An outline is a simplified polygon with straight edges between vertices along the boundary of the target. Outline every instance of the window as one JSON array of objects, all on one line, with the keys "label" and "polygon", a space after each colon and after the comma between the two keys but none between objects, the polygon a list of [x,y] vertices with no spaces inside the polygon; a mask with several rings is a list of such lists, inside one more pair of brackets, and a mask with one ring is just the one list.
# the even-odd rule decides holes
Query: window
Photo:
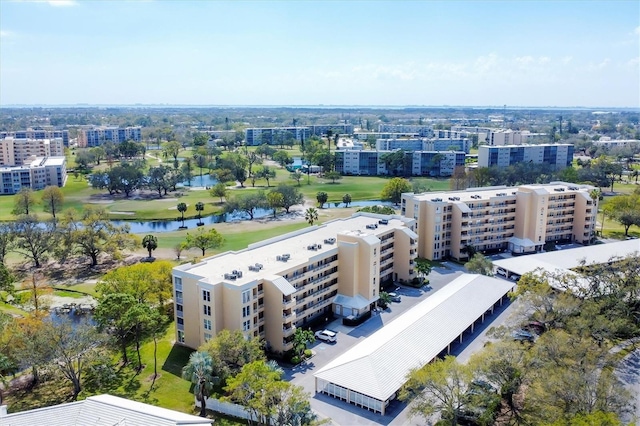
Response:
[{"label": "window", "polygon": [[203,301],[210,302],[211,300],[211,296],[210,291],[204,290],[202,290],[202,295]]},{"label": "window", "polygon": [[205,342],[209,341],[212,337],[212,335],[208,333],[204,333],[204,338]]},{"label": "window", "polygon": [[176,304],[176,310],[179,312],[183,312],[183,305],[181,304]]},{"label": "window", "polygon": [[175,289],[178,290],[182,290],[182,279],[179,277],[174,277],[174,281]]},{"label": "window", "polygon": [[184,331],[178,331],[178,342],[180,343],[184,343],[185,341]]},{"label": "window", "polygon": [[242,316],[245,317],[249,316],[251,313],[251,307],[249,306],[247,306],[242,308]]},{"label": "window", "polygon": [[208,305],[204,305],[203,307],[203,311],[204,315],[211,316],[211,307]]},{"label": "window", "polygon": [[251,326],[251,321],[249,320],[245,320],[247,321],[243,321],[243,331],[247,331],[249,330]]},{"label": "window", "polygon": [[207,319],[204,319],[204,329],[207,330],[212,330],[212,324],[211,320]]},{"label": "window", "polygon": [[242,303],[248,303],[250,300],[250,290],[247,290],[242,292]]},{"label": "window", "polygon": [[183,295],[182,291],[177,291],[175,292],[176,296],[176,299],[180,301],[182,300],[183,296]]},{"label": "window", "polygon": [[185,324],[184,323],[184,322],[183,318],[177,318],[177,323],[181,325]]}]

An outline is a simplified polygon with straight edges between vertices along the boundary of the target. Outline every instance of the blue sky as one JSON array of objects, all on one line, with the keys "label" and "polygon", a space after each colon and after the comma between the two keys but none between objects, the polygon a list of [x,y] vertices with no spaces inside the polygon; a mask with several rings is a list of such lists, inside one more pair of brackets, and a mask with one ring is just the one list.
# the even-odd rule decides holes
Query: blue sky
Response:
[{"label": "blue sky", "polygon": [[469,105],[640,107],[640,1],[612,1],[358,1],[133,1],[22,1],[0,0],[0,104],[135,104],[254,105]]}]

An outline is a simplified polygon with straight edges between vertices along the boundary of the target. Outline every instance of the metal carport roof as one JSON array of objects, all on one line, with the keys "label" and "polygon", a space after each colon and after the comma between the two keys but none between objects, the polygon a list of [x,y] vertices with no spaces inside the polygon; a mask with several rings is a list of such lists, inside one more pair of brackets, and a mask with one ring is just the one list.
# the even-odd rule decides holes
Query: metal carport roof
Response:
[{"label": "metal carport roof", "polygon": [[406,381],[407,374],[414,368],[419,368],[431,361],[509,291],[514,284],[503,280],[480,275],[464,274],[369,337],[332,361],[315,374],[316,379],[324,380],[382,401],[389,399]]}]

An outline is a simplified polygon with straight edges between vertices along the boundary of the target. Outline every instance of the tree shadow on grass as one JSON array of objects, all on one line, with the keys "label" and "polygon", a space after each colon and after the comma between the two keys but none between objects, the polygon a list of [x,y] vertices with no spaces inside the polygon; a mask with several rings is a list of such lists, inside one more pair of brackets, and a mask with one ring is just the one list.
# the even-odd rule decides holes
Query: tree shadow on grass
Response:
[{"label": "tree shadow on grass", "polygon": [[174,344],[163,365],[162,366],[162,370],[174,375],[178,377],[182,377],[182,368],[188,363],[189,357],[193,350],[176,344]]}]

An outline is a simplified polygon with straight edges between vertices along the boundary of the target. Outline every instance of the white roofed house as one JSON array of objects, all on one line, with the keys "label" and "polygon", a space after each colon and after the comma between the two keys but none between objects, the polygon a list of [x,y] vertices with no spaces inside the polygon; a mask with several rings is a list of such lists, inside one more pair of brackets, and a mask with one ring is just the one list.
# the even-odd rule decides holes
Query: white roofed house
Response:
[{"label": "white roofed house", "polygon": [[5,426],[133,426],[211,426],[212,420],[115,396],[105,394],[88,397],[84,400],[20,412],[14,413],[7,413],[7,406],[0,407],[0,425]]}]

